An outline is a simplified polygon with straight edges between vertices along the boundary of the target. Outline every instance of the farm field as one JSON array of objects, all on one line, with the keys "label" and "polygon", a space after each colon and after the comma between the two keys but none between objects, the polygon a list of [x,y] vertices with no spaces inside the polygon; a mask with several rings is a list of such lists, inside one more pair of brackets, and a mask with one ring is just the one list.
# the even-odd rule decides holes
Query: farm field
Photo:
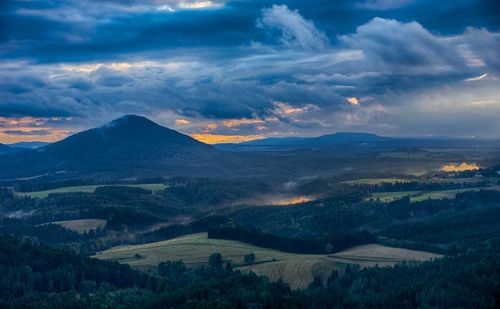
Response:
[{"label": "farm field", "polygon": [[[92,193],[99,187],[114,186],[112,185],[88,185],[86,186],[77,186],[65,187],[54,189],[41,191],[27,192],[16,192],[16,195],[21,197],[46,198],[49,194],[56,193],[70,193],[77,192],[88,193]],[[133,187],[154,191],[164,190],[167,186],[164,184],[131,184],[133,185],[116,184],[116,186],[120,186]]]},{"label": "farm field", "polygon": [[94,230],[98,228],[104,228],[107,222],[107,220],[97,219],[82,219],[78,220],[71,220],[52,222],[51,223],[60,225],[65,228],[82,234],[91,230]]},{"label": "farm field", "polygon": [[447,190],[441,190],[422,192],[424,191],[413,191],[391,192],[380,192],[372,193],[372,196],[368,199],[373,200],[381,199],[379,201],[386,202],[390,202],[395,200],[400,199],[406,196],[410,196],[411,202],[415,202],[422,201],[428,199],[436,199],[455,198],[456,194],[465,192],[469,191],[490,190],[500,190],[500,186],[489,186],[487,187],[470,188]]},{"label": "farm field", "polygon": [[340,182],[344,184],[355,185],[379,185],[385,183],[392,183],[390,184],[399,183],[406,183],[411,181],[415,181],[417,180],[413,180],[401,178],[365,178],[361,179],[357,179],[348,181]]},{"label": "farm field", "polygon": [[470,188],[451,190],[446,190],[434,191],[426,192],[416,196],[412,197],[411,196],[411,201],[416,202],[428,199],[438,199],[453,198],[457,195],[456,194],[465,192],[469,191],[490,190],[500,190],[500,186],[489,186],[491,187]]},{"label": "farm field", "polygon": [[403,191],[399,192],[378,192],[372,193],[371,197],[367,198],[370,200],[379,200],[382,202],[390,202],[403,198],[407,196],[411,196],[410,197],[418,195],[422,193],[421,191]]},{"label": "farm field", "polygon": [[159,242],[140,245],[120,246],[98,253],[94,257],[128,264],[143,271],[152,271],[160,262],[170,260],[181,260],[189,266],[205,264],[208,260],[209,255],[216,252],[220,253],[225,261],[230,261],[238,266],[244,264],[244,255],[254,253],[256,258],[254,264],[237,267],[244,272],[252,271],[259,275],[266,275],[272,280],[277,280],[281,277],[294,288],[305,288],[317,276],[327,279],[333,270],[342,271],[347,264],[357,264],[364,268],[376,265],[390,266],[399,262],[411,260],[422,261],[440,256],[431,253],[387,247],[375,244],[357,247],[330,255],[295,254],[259,247],[236,241],[208,239],[207,233],[199,233]]}]

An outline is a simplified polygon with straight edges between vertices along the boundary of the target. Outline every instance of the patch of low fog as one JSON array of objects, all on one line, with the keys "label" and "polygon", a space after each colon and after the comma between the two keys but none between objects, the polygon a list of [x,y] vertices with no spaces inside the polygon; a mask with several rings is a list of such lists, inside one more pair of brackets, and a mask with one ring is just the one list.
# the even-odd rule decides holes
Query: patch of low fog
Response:
[{"label": "patch of low fog", "polygon": [[33,210],[32,210],[28,212],[20,210],[12,212],[10,212],[5,214],[5,217],[9,218],[13,218],[17,219],[27,217],[32,216],[35,211]]},{"label": "patch of low fog", "polygon": [[441,171],[446,172],[455,172],[474,171],[478,170],[481,168],[475,163],[468,163],[464,162],[460,164],[449,163],[451,164],[444,165],[441,169]]},{"label": "patch of low fog", "polygon": [[317,198],[312,196],[294,195],[262,195],[264,196],[257,197],[240,201],[234,205],[239,205],[262,206],[267,205],[282,206],[286,206],[295,205],[315,200]]},{"label": "patch of low fog", "polygon": [[165,222],[158,223],[147,227],[136,232],[139,233],[145,233],[155,231],[159,229],[174,225],[182,225],[190,223],[194,219],[190,216],[184,215],[179,215],[172,218],[171,218]]},{"label": "patch of low fog", "polygon": [[298,179],[286,182],[283,185],[283,189],[286,191],[291,191],[295,189],[299,186],[312,181],[320,177],[317,175],[308,175],[310,176],[306,176],[298,178]]}]

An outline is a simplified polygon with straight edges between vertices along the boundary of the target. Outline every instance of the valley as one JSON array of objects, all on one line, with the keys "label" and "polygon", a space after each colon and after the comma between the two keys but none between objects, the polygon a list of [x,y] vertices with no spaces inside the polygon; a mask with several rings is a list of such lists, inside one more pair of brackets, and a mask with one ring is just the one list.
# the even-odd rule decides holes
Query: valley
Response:
[{"label": "valley", "polygon": [[[377,294],[396,293],[401,286],[412,287],[425,281],[454,276],[454,271],[447,271],[436,277],[435,272],[442,268],[451,269],[458,263],[463,271],[472,267],[468,258],[480,260],[491,269],[500,248],[500,177],[500,156],[488,141],[482,149],[475,141],[470,147],[474,157],[454,140],[445,148],[438,148],[435,141],[394,139],[362,134],[339,134],[312,140],[270,140],[239,145],[209,146],[138,116],[126,116],[97,128],[79,133],[59,142],[31,150],[2,155],[0,178],[0,235],[0,245],[19,247],[35,252],[39,256],[60,254],[97,283],[94,287],[87,287],[86,279],[78,276],[59,280],[74,289],[95,293],[109,282],[122,284],[110,277],[102,279],[86,266],[93,263],[112,272],[127,272],[131,279],[124,286],[139,286],[138,293],[166,295],[170,303],[174,291],[194,291],[200,287],[212,289],[230,280],[237,280],[227,290],[247,291],[242,282],[249,282],[268,291],[313,302],[315,293],[326,295],[334,290],[345,299],[351,299],[358,284],[375,281],[380,285],[386,276],[399,284]],[[451,171],[443,170],[450,162],[470,162],[465,165],[456,163]],[[433,148],[399,148],[415,144]],[[5,267],[13,272],[19,271],[15,263]],[[13,259],[13,251],[6,253],[5,260]],[[57,266],[52,266],[56,275],[62,271]],[[40,270],[25,260],[34,272]],[[468,283],[473,291],[478,286]]]}]

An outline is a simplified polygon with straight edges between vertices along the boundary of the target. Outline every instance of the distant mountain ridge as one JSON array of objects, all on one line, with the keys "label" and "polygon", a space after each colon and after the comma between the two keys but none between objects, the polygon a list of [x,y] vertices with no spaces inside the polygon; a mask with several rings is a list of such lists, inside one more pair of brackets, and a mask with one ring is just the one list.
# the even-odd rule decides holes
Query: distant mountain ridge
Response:
[{"label": "distant mountain ridge", "polygon": [[299,145],[313,145],[353,143],[371,142],[375,142],[384,141],[391,139],[391,138],[379,136],[375,134],[369,133],[338,132],[333,134],[324,135],[316,137],[294,137],[276,138],[272,138],[257,140],[246,142],[241,143],[240,145],[274,145],[279,144],[286,145],[290,145],[294,144]]},{"label": "distant mountain ridge", "polygon": [[8,145],[9,147],[25,149],[34,149],[42,147],[47,145],[51,143],[38,141],[33,141],[31,142],[20,142],[9,144]]},{"label": "distant mountain ridge", "polygon": [[484,139],[477,139],[453,137],[392,137],[380,136],[376,134],[359,132],[339,132],[332,134],[324,135],[316,137],[296,137],[268,138],[233,144],[221,144],[215,145],[218,149],[225,150],[251,151],[254,150],[280,150],[306,148],[340,147],[344,146],[353,147],[388,148],[435,148],[488,147],[498,149],[500,148],[500,144],[498,140]]},{"label": "distant mountain ridge", "polygon": [[234,144],[222,144],[216,145],[219,149],[228,150],[240,150],[260,148],[265,149],[267,148],[275,150],[282,149],[309,148],[315,148],[328,147],[336,145],[357,145],[367,143],[371,143],[387,141],[393,139],[389,137],[383,137],[372,133],[344,132],[336,132],[338,133],[324,135],[316,137],[293,137],[271,138],[267,138]]}]

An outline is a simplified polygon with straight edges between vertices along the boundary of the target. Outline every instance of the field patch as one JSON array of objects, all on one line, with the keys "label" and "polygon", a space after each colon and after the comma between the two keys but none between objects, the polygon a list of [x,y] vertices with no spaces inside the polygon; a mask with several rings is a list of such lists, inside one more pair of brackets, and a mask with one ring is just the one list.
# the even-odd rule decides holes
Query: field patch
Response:
[{"label": "field patch", "polygon": [[357,179],[348,181],[340,182],[344,184],[355,185],[380,185],[384,183],[388,183],[392,184],[399,183],[407,183],[411,181],[413,181],[409,179],[399,178],[365,178],[361,179]]},{"label": "field patch", "polygon": [[411,201],[414,202],[422,201],[428,199],[436,199],[455,198],[455,196],[459,193],[467,192],[469,191],[490,190],[494,190],[498,191],[500,190],[500,186],[488,186],[490,187],[469,188],[450,190],[429,191],[413,197],[411,197]]},{"label": "field patch", "polygon": [[[362,268],[377,265],[390,266],[399,262],[411,260],[421,261],[440,256],[431,253],[387,247],[380,245],[373,245],[361,246],[330,255],[295,254],[259,247],[236,241],[213,239],[208,239],[207,233],[199,233],[181,237],[170,240],[140,245],[120,246],[98,253],[94,257],[101,259],[112,260],[128,264],[135,268],[145,271],[154,270],[160,262],[181,260],[189,266],[195,266],[207,263],[209,255],[216,252],[220,253],[225,261],[231,261],[240,270],[244,272],[252,271],[259,275],[264,275],[275,281],[281,278],[295,288],[305,288],[316,277],[328,278],[333,270],[343,271],[347,264],[359,264]],[[244,255],[254,253],[256,258],[254,263],[250,265],[244,265]]]},{"label": "field patch", "polygon": [[390,247],[377,244],[369,244],[367,245],[363,245],[350,248],[335,254],[329,255],[329,257],[340,263],[353,264],[357,264],[363,267],[368,267],[373,266],[376,264],[380,266],[390,266],[405,261],[419,261],[419,262],[441,257],[441,255],[429,252]]},{"label": "field patch", "polygon": [[73,193],[78,192],[87,193],[91,193],[95,192],[96,188],[100,187],[115,186],[121,186],[146,189],[154,192],[166,189],[168,187],[164,184],[132,184],[128,185],[124,184],[117,184],[115,185],[97,185],[77,186],[65,187],[54,189],[41,191],[27,192],[16,192],[15,194],[21,197],[42,198],[46,198],[49,194],[56,193]]},{"label": "field patch", "polygon": [[419,191],[402,191],[400,192],[378,192],[372,193],[371,197],[367,198],[370,200],[378,200],[382,202],[391,202],[396,200],[401,199],[407,196],[414,197],[412,196],[417,196],[423,192]]},{"label": "field patch", "polygon": [[82,219],[78,220],[71,220],[52,222],[46,224],[57,224],[69,230],[75,231],[75,232],[83,234],[84,232],[88,232],[91,230],[95,230],[99,228],[103,229],[105,226],[107,222],[107,220],[97,219]]},{"label": "field patch", "polygon": [[500,186],[488,186],[486,187],[469,188],[457,189],[446,190],[426,191],[412,191],[390,192],[378,192],[372,193],[371,197],[368,198],[368,200],[379,200],[382,202],[391,202],[409,196],[412,203],[413,202],[417,202],[429,199],[451,199],[455,198],[457,194],[466,192],[470,191],[489,190],[493,190],[500,191]]}]

